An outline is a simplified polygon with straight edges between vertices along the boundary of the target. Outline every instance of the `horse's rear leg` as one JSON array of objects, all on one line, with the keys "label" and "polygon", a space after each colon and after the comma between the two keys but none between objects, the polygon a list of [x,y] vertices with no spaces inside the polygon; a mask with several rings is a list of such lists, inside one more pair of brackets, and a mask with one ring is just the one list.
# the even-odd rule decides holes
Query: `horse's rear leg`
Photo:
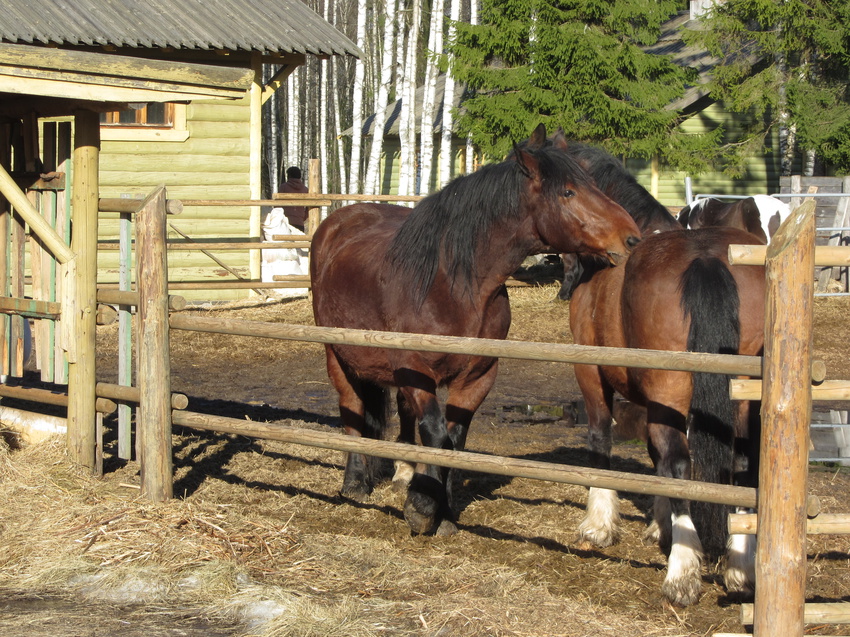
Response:
[{"label": "horse's rear leg", "polygon": [[[736,418],[736,428],[734,484],[744,486],[756,487],[758,482],[758,465],[760,434],[760,402],[743,401],[738,404],[738,412]],[[727,591],[748,596],[755,590],[755,563],[756,535],[733,534],[729,536],[724,573],[724,581]],[[738,507],[735,513],[753,513],[751,509]]]},{"label": "horse's rear leg", "polygon": [[[601,379],[598,366],[576,365],[575,372],[583,395],[588,416],[588,446],[591,467],[602,469],[609,469],[612,443],[612,420],[613,390]],[[578,543],[602,548],[610,546],[618,540],[620,531],[619,499],[616,491],[602,488],[590,487],[585,517],[578,527]]]},{"label": "horse's rear leg", "polygon": [[[661,545],[666,544],[667,529],[670,529],[670,547],[667,572],[662,588],[662,593],[671,603],[686,606],[698,601],[701,589],[702,546],[690,513],[690,506],[687,500],[675,498],[665,499],[656,501],[656,520],[661,530]],[[648,430],[656,461],[658,475],[686,480],[691,479],[691,463],[685,427],[685,417],[679,409],[651,402],[648,407]],[[673,426],[665,423],[674,422]]]}]

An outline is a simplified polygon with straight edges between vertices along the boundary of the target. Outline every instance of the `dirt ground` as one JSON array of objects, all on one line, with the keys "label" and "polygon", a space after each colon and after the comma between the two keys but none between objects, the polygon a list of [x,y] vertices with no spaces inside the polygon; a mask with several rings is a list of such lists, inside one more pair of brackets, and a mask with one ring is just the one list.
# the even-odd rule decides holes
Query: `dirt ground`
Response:
[{"label": "dirt ground", "polygon": [[[666,560],[657,548],[641,542],[651,498],[621,493],[625,532],[620,543],[606,550],[583,550],[574,543],[587,492],[579,487],[465,472],[458,476],[459,533],[450,537],[411,536],[402,516],[403,497],[384,484],[362,503],[339,496],[343,457],[338,452],[180,429],[175,430],[175,501],[155,506],[138,498],[138,464],[114,457],[114,423],[107,421],[105,475],[99,480],[68,466],[60,443],[0,453],[0,491],[8,509],[0,519],[0,635],[24,634],[57,637],[113,635],[256,635],[589,636],[704,635],[742,631],[739,600],[728,598],[716,570],[706,566],[702,599],[690,608],[670,608],[659,594]],[[172,331],[172,391],[186,393],[191,411],[333,431],[339,428],[335,393],[327,379],[321,345]],[[585,433],[572,367],[564,364],[502,360],[498,382],[473,421],[467,445],[470,451],[584,466]],[[569,343],[568,304],[555,300],[556,286],[511,289],[514,318],[511,339]],[[809,536],[807,597],[811,601],[850,601],[850,536]],[[815,352],[826,363],[829,377],[850,379],[848,299],[816,300]],[[303,300],[191,308],[184,311],[203,315],[302,324],[313,323],[309,304]],[[827,465],[812,466],[809,487],[828,512],[849,512],[850,469]],[[622,430],[614,452],[613,469],[652,473],[644,445]],[[116,328],[109,325],[98,330],[100,380],[114,381]],[[807,634],[841,634],[847,628],[812,625]]]}]

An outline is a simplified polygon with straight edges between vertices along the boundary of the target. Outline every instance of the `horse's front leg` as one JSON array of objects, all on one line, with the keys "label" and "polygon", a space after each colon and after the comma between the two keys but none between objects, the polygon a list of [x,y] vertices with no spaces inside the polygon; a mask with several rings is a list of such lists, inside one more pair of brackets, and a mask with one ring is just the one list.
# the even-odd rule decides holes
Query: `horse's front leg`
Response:
[{"label": "horse's front leg", "polygon": [[[416,414],[413,408],[406,400],[403,393],[400,389],[397,393],[397,403],[400,426],[399,436],[396,441],[406,443],[411,445],[416,443]],[[410,462],[402,460],[394,460],[395,472],[392,480],[393,488],[397,491],[402,491],[408,488],[415,472],[415,465]]]},{"label": "horse's front leg", "polygon": [[[609,469],[612,443],[612,418],[613,390],[602,378],[598,366],[575,365],[575,374],[583,395],[588,416],[588,447],[591,467],[602,469]],[[620,531],[619,499],[616,491],[602,488],[590,487],[585,517],[579,525],[577,542],[582,545],[604,548],[612,545],[618,540]]]},{"label": "horse's front leg", "polygon": [[[467,375],[457,378],[449,387],[446,406],[446,420],[449,449],[460,451],[464,449],[472,418],[493,387],[497,376],[498,360],[481,359],[478,366],[471,369]],[[457,469],[441,468],[446,504],[445,513],[437,529],[437,535],[449,535],[458,531],[454,522],[457,518],[452,490]]]}]

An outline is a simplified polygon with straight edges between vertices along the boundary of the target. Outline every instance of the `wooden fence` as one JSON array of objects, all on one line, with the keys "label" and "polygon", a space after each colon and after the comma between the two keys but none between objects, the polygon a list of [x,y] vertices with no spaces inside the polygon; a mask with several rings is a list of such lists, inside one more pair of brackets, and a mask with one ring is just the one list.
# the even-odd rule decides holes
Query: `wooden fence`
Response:
[{"label": "wooden fence", "polygon": [[[143,494],[156,502],[172,497],[171,430],[173,422],[204,429],[238,432],[259,437],[288,436],[290,441],[348,451],[365,442],[371,454],[484,471],[669,496],[685,495],[692,499],[758,507],[758,582],[752,620],[756,635],[802,635],[805,618],[806,518],[811,509],[805,490],[808,415],[812,398],[812,380],[823,376],[811,359],[813,269],[816,259],[813,203],[800,207],[766,250],[768,286],[765,356],[761,359],[643,351],[630,352],[605,348],[555,348],[550,344],[524,344],[506,341],[446,340],[442,337],[294,326],[263,327],[219,320],[217,324],[196,322],[183,315],[170,316],[167,271],[166,227],[167,201],[165,188],[157,188],[133,213],[136,224],[137,276],[138,350],[140,414],[137,421]],[[762,374],[763,423],[762,472],[758,491],[742,488],[547,465],[377,441],[358,441],[339,435],[315,436],[315,432],[275,428],[276,434],[266,426],[173,410],[175,397],[171,394],[168,338],[171,328],[257,335],[259,330],[285,329],[287,334],[261,334],[266,337],[346,343],[375,347],[394,347],[574,362],[593,362],[701,371],[712,369],[730,374]],[[93,241],[84,223],[75,223],[76,252],[57,236],[15,185],[8,183],[6,171],[0,171],[0,190],[61,264],[71,264],[61,307],[76,317],[96,303],[95,270],[76,260]],[[78,409],[73,424],[69,405],[68,447],[76,461],[93,467],[87,448],[94,448],[96,418]],[[69,362],[76,365],[93,358],[92,317],[69,322],[73,341],[63,343]],[[68,403],[91,396],[90,412],[95,413],[96,382],[77,393]],[[82,132],[78,165],[84,167],[91,144],[86,144],[84,125]],[[86,368],[77,382],[82,386],[93,371]],[[85,190],[85,171],[76,178]],[[82,209],[92,208],[88,197]]]}]

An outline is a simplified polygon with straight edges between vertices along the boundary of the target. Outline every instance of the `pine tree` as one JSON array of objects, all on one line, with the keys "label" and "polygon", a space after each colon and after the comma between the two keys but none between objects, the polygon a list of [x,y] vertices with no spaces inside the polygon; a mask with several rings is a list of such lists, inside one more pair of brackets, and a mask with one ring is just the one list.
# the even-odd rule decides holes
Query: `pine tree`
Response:
[{"label": "pine tree", "polygon": [[711,87],[713,97],[735,111],[751,113],[758,126],[751,130],[746,144],[733,148],[733,167],[742,164],[748,155],[761,149],[769,132],[775,127],[782,126],[786,129],[792,153],[794,138],[802,151],[812,152],[841,172],[850,171],[850,31],[850,4],[845,0],[830,2],[823,0],[730,0],[715,6],[701,21],[703,27],[687,34],[688,41],[704,46],[721,61],[714,71]]},{"label": "pine tree", "polygon": [[562,127],[570,138],[604,145],[612,153],[643,157],[657,156],[677,167],[700,170],[722,131],[700,136],[686,135],[677,128],[681,115],[667,108],[695,79],[695,71],[675,65],[668,57],[646,53],[641,47],[657,42],[661,24],[684,5],[674,0],[481,0],[479,26],[457,23],[457,38],[453,48],[455,77],[477,93],[463,104],[465,111],[458,120],[458,132],[468,134],[487,156],[500,157],[509,151],[513,142],[523,139],[541,122],[550,130]]}]

